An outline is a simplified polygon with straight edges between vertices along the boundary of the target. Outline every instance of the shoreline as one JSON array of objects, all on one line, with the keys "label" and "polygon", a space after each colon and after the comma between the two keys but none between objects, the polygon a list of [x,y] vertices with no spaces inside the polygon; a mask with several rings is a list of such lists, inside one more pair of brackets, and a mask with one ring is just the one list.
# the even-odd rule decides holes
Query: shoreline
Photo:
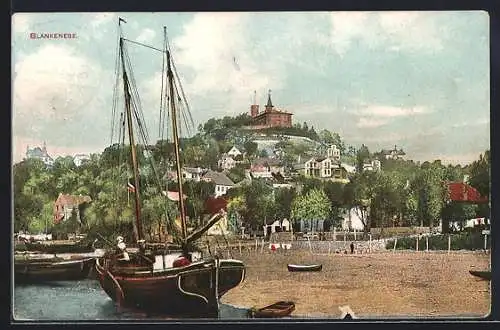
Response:
[{"label": "shoreline", "polygon": [[[260,308],[281,300],[295,301],[296,309],[291,315],[292,318],[327,318],[339,319],[341,315],[340,306],[349,306],[358,318],[377,319],[389,318],[394,319],[440,319],[455,318],[474,319],[483,318],[489,314],[491,302],[490,282],[478,280],[469,274],[468,269],[490,269],[490,255],[480,251],[432,253],[422,252],[379,252],[368,254],[313,254],[305,251],[287,251],[278,252],[254,251],[233,254],[234,258],[242,260],[248,268],[244,282],[221,297],[221,303],[243,309]],[[321,272],[289,273],[286,268],[287,263],[320,263],[324,266]]]}]

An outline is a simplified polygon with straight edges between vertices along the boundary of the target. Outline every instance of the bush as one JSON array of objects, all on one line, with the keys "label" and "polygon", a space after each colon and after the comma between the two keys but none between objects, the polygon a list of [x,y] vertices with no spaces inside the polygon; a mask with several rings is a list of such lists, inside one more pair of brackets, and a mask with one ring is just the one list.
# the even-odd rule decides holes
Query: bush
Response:
[{"label": "bush", "polygon": [[[451,235],[450,250],[480,250],[484,249],[484,236],[476,232],[474,233],[463,233]],[[435,236],[429,236],[428,240],[429,242],[429,250],[448,250],[448,235],[437,235]],[[396,249],[401,250],[415,250],[416,246],[416,237],[405,237],[403,238],[398,238]],[[419,250],[426,250],[426,241],[425,237],[421,237],[418,246]],[[388,240],[386,244],[386,249],[394,249],[394,240]],[[491,249],[491,240],[488,236],[487,249]]]}]

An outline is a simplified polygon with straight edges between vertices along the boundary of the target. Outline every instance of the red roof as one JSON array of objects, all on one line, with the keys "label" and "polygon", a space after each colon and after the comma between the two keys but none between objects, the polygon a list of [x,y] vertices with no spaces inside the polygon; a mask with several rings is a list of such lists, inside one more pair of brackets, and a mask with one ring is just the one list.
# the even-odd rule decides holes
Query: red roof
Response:
[{"label": "red roof", "polygon": [[480,203],[488,203],[488,198],[482,196],[476,189],[469,185],[465,183],[461,182],[449,182],[448,187],[449,199],[454,202]]}]

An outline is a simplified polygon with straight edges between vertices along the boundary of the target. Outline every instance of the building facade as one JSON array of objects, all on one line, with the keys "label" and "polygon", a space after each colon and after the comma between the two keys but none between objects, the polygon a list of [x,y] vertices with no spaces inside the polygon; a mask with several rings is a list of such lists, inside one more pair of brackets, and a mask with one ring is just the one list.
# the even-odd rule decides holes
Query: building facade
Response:
[{"label": "building facade", "polygon": [[54,204],[54,223],[58,223],[70,219],[73,214],[74,210],[76,215],[78,222],[81,222],[79,208],[80,205],[84,203],[90,203],[92,200],[90,196],[86,196],[78,195],[78,196],[60,193]]},{"label": "building facade", "polygon": [[266,104],[264,112],[259,112],[259,105],[255,104],[251,105],[250,114],[253,119],[252,126],[263,127],[292,127],[292,115],[294,114],[285,111],[276,109],[273,105],[271,99],[271,91],[269,91],[267,104]]},{"label": "building facade", "polygon": [[39,159],[43,162],[48,166],[52,166],[54,162],[53,158],[48,154],[46,146],[46,145],[45,141],[42,148],[38,147],[37,147],[30,149],[28,145],[27,148],[25,158],[26,159]]}]

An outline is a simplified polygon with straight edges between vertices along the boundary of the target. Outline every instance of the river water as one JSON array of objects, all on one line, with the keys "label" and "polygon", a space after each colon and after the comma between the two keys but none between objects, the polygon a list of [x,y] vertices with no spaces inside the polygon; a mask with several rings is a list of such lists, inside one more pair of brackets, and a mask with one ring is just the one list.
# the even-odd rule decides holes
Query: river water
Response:
[{"label": "river water", "polygon": [[[45,285],[15,285],[13,295],[13,316],[15,320],[53,321],[128,320],[168,320],[174,318],[161,315],[148,315],[144,312],[127,310],[119,311],[113,302],[101,288],[98,281],[87,279],[80,281],[53,282]],[[236,308],[229,305],[221,304],[219,319],[243,319],[248,317],[246,309]]]}]

